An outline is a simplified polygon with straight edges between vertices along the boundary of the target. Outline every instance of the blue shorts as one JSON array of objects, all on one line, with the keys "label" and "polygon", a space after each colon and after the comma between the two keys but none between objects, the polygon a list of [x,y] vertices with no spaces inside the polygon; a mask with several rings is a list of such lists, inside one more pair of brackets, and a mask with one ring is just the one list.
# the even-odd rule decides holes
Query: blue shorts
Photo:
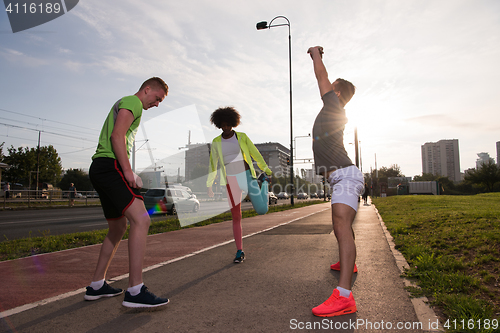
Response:
[{"label": "blue shorts", "polygon": [[329,176],[330,189],[332,197],[331,198],[331,204],[340,203],[345,204],[353,208],[357,213],[358,205],[358,200],[364,189],[364,177],[360,170],[355,166],[349,166],[349,167],[338,169]]}]

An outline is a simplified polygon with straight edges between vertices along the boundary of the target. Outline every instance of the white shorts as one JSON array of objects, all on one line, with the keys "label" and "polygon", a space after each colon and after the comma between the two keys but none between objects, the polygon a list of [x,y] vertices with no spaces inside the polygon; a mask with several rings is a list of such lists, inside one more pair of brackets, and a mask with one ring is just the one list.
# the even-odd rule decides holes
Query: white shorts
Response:
[{"label": "white shorts", "polygon": [[353,208],[357,213],[358,205],[358,199],[364,189],[364,177],[360,170],[355,166],[349,166],[349,167],[338,169],[332,173],[329,177],[331,196],[331,204],[340,203],[345,204]]}]

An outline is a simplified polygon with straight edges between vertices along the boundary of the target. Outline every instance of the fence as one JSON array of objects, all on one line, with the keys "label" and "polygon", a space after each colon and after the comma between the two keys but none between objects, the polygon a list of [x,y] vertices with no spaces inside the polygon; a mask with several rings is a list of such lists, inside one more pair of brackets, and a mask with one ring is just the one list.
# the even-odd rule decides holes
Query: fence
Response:
[{"label": "fence", "polygon": [[100,202],[99,197],[96,191],[78,191],[72,199],[69,191],[63,191],[59,189],[51,189],[49,190],[10,190],[7,196],[2,190],[2,198],[0,198],[4,209],[11,208],[19,208],[26,207],[30,208],[39,207],[51,207],[69,205],[73,204],[76,206],[99,206]]}]

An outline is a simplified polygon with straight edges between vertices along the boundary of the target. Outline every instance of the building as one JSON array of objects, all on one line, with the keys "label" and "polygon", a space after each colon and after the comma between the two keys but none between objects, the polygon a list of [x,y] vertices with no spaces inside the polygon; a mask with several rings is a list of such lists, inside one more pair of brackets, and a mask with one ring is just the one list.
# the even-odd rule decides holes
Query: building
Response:
[{"label": "building", "polygon": [[478,153],[478,158],[476,161],[476,169],[480,169],[480,167],[484,164],[488,164],[490,160],[494,163],[493,158],[492,159],[489,155],[489,153],[483,152],[482,153]]},{"label": "building", "polygon": [[458,139],[453,139],[451,140],[441,140],[437,142],[428,142],[421,146],[422,160],[422,168],[423,172],[446,177],[455,182],[461,182],[459,152]]},{"label": "building", "polygon": [[[270,142],[266,143],[255,144],[256,148],[258,149],[265,161],[268,166],[272,171],[275,176],[280,177],[284,176],[289,177],[290,173],[290,169],[287,163],[290,157],[290,150],[281,144],[276,142]],[[254,166],[257,167],[256,163],[254,161]]]},{"label": "building", "polygon": [[497,165],[499,165],[500,167],[500,141],[497,141],[496,144],[496,149],[497,157],[497,161],[496,159]]},{"label": "building", "polygon": [[322,182],[322,178],[324,178],[320,175],[317,175],[315,166],[313,163],[312,168],[313,169],[307,169],[306,172],[305,180],[311,183],[318,184],[319,184]]},{"label": "building", "polygon": [[[207,143],[202,144],[189,144],[186,146],[187,150],[185,152],[185,181],[192,181],[202,176],[203,172],[205,177],[208,173],[211,144]],[[290,158],[289,149],[278,143],[274,142],[267,143],[255,144],[255,145],[263,157],[266,163],[273,172],[275,176],[280,177],[284,175],[289,177],[289,168],[286,161]],[[254,166],[258,171],[259,169],[255,161]]]},{"label": "building", "polygon": [[[207,143],[202,144],[189,144],[186,146],[187,150],[185,152],[185,181],[191,181],[201,176],[202,170],[203,168],[205,177],[208,173],[210,153],[210,147],[211,145]],[[198,173],[198,169],[200,169]]]}]

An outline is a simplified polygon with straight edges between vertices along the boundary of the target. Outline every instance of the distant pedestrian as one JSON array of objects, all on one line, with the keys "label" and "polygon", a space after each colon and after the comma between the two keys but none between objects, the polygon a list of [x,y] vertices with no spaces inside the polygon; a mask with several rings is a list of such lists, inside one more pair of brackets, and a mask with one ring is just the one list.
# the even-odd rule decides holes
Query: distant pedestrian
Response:
[{"label": "distant pedestrian", "polygon": [[4,188],[5,198],[8,199],[10,198],[10,184],[11,183],[7,182],[4,184]]},{"label": "distant pedestrian", "polygon": [[156,76],[145,81],[134,95],[124,97],[115,103],[109,112],[100,134],[98,145],[89,170],[89,175],[93,186],[99,195],[104,214],[109,226],[108,234],[103,242],[92,281],[88,287],[84,299],[89,300],[95,300],[104,297],[110,297],[120,295],[124,290],[109,286],[105,281],[107,270],[123,236],[127,229],[127,219],[130,224],[130,229],[128,241],[129,259],[129,283],[122,305],[126,307],[155,307],[165,305],[170,301],[166,298],[160,298],[150,292],[143,282],[142,272],[148,231],[150,224],[150,218],[145,208],[142,195],[139,190],[142,185],[142,181],[132,170],[129,160],[136,132],[140,122],[143,110],[158,106],[164,99],[168,92],[168,87],[163,80]]},{"label": "distant pedestrian", "polygon": [[364,204],[367,205],[368,203],[369,188],[366,182],[364,185],[364,191],[362,195],[363,201],[364,199]]},{"label": "distant pedestrian", "polygon": [[74,206],[75,199],[77,191],[76,186],[75,188],[74,183],[70,183],[69,192],[69,197],[70,199],[69,206],[72,207]]},{"label": "distant pedestrian", "polygon": [[[209,174],[207,180],[207,192],[210,198],[214,196],[212,186],[219,170],[221,185],[226,185],[233,224],[233,233],[237,250],[234,263],[241,263],[245,258],[243,248],[241,220],[242,216],[241,208],[242,192],[248,195],[257,214],[265,214],[268,210],[268,186],[272,172],[267,165],[259,151],[245,133],[232,130],[240,124],[240,114],[233,107],[226,107],[215,110],[211,116],[211,123],[222,130],[222,134],[212,140],[209,168]],[[259,168],[265,172],[258,177],[262,182],[262,188],[258,184],[255,170],[253,166],[252,158],[256,161]]]},{"label": "distant pedestrian", "polygon": [[315,120],[313,128],[313,150],[316,169],[316,173],[324,176],[330,182],[332,220],[334,233],[337,239],[339,251],[340,261],[329,267],[334,270],[340,270],[340,276],[337,288],[334,289],[332,295],[322,304],[312,309],[312,313],[317,316],[329,317],[357,312],[356,304],[351,291],[352,274],[358,270],[355,265],[356,251],[352,226],[358,207],[358,202],[363,186],[363,176],[359,169],[354,165],[348,156],[343,143],[343,133],[347,121],[344,108],[354,94],[355,88],[351,82],[339,78],[331,84],[327,71],[322,59],[323,47],[318,46],[309,48],[308,52],[312,58],[314,70],[323,103],[323,107]]}]

